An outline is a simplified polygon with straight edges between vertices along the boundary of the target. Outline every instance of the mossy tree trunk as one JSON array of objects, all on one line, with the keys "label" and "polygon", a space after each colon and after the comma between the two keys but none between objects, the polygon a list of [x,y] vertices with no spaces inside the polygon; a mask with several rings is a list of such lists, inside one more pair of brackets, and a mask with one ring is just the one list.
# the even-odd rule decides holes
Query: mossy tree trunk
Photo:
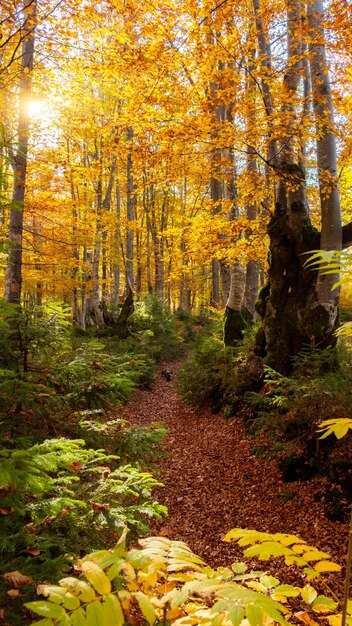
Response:
[{"label": "mossy tree trunk", "polygon": [[128,338],[129,332],[129,319],[134,311],[134,295],[132,287],[128,281],[126,289],[126,296],[121,308],[121,310],[115,326],[116,330],[116,334],[122,339]]},{"label": "mossy tree trunk", "polygon": [[[316,127],[317,159],[321,197],[322,229],[321,236],[310,221],[305,189],[305,179],[303,167],[297,164],[303,161],[294,138],[297,133],[297,99],[300,76],[302,14],[300,0],[286,0],[287,20],[288,70],[285,75],[283,85],[285,97],[280,111],[287,119],[286,134],[281,137],[278,163],[273,160],[271,164],[278,177],[275,211],[268,227],[270,242],[268,282],[261,292],[256,308],[262,318],[262,327],[257,336],[256,352],[264,357],[267,364],[283,374],[290,374],[294,359],[309,343],[321,349],[335,345],[336,339],[334,333],[337,323],[338,292],[332,292],[332,280],[305,266],[309,252],[316,249],[341,249],[342,231],[336,179],[337,166],[331,97],[324,46],[323,9],[321,0],[311,0],[308,4],[309,26],[311,30],[310,62]],[[327,193],[327,178],[331,184]]]},{"label": "mossy tree trunk", "polygon": [[304,173],[298,165],[286,165],[286,175],[281,165],[281,175],[285,177],[287,186],[295,186],[296,190],[287,192],[287,208],[277,201],[275,212],[268,226],[268,233],[270,238],[268,282],[261,290],[256,308],[262,319],[262,326],[257,336],[256,353],[264,357],[267,364],[283,374],[289,374],[292,368],[292,359],[301,351],[304,346],[313,342],[325,347],[331,343],[331,337],[326,336],[318,310],[314,306],[316,302],[316,289],[317,271],[305,267],[308,252],[319,247],[320,235],[312,225],[310,220],[303,190],[304,186]]},{"label": "mossy tree trunk", "polygon": [[236,262],[230,269],[230,288],[224,315],[224,344],[227,346],[235,346],[237,342],[243,339],[243,332],[250,319],[250,315],[247,309],[243,308],[243,302],[245,287],[245,270],[241,262]]}]

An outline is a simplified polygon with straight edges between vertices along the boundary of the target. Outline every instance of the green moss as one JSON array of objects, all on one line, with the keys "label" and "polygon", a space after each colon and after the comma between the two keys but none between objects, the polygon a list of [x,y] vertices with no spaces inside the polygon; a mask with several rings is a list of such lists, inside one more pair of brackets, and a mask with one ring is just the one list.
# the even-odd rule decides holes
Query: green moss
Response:
[{"label": "green moss", "polygon": [[256,312],[264,319],[265,313],[267,300],[269,296],[270,292],[270,285],[271,284],[267,283],[262,287],[261,287],[258,293],[258,298],[255,307]]},{"label": "green moss", "polygon": [[247,308],[242,308],[239,310],[235,310],[229,307],[226,307],[224,317],[224,342],[225,346],[234,346],[243,339],[243,333],[245,329],[252,321],[252,317]]}]

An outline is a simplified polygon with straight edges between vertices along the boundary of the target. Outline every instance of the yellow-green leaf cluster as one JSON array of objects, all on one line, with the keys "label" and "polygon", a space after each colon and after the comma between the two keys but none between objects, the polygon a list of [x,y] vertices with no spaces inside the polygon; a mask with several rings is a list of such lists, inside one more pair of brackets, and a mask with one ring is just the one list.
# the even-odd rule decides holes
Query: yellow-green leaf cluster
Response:
[{"label": "yellow-green leaf cluster", "polygon": [[249,546],[244,551],[245,557],[256,557],[260,560],[268,560],[274,557],[283,557],[287,566],[295,565],[301,568],[309,581],[321,573],[326,572],[340,571],[341,567],[336,563],[330,560],[330,555],[317,549],[317,548],[307,545],[305,541],[293,535],[282,533],[275,533],[273,534],[238,528],[234,528],[225,537],[225,541],[237,541],[241,547]]},{"label": "yellow-green leaf cluster", "polygon": [[[140,541],[142,548],[126,551],[123,540],[112,550],[102,550],[88,555],[78,562],[76,569],[81,576],[70,576],[61,580],[58,585],[41,585],[37,591],[47,599],[29,603],[25,606],[43,619],[32,624],[50,626],[61,625],[84,626],[121,626],[125,623],[145,623],[153,626],[163,619],[176,626],[192,625],[213,626],[258,626],[277,623],[287,624],[295,614],[290,604],[290,598],[298,598],[314,613],[328,614],[332,626],[338,626],[334,620],[337,603],[330,597],[319,595],[309,583],[302,587],[283,583],[277,578],[260,571],[249,571],[244,563],[236,563],[229,568],[212,569],[183,542],[161,537],[150,537]],[[271,535],[248,530],[234,529],[225,537],[226,541],[237,540],[241,545],[250,546],[246,551],[256,547],[259,558],[265,561],[270,555],[289,557],[289,564],[297,564],[293,557],[303,558],[310,577],[311,561],[317,562],[313,573],[318,577],[320,572],[329,571],[334,563],[326,560],[328,556],[292,535],[278,533]]]}]

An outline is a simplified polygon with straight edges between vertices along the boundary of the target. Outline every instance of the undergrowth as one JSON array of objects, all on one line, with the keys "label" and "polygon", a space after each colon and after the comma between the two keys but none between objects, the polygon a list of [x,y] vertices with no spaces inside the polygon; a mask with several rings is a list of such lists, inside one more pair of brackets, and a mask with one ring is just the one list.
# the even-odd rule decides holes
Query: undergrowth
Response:
[{"label": "undergrowth", "polygon": [[194,347],[190,356],[178,376],[178,390],[184,400],[195,405],[208,404],[215,412],[220,412],[226,417],[241,415],[253,440],[253,453],[261,458],[275,459],[280,464],[284,481],[306,480],[318,475],[324,476],[328,479],[322,493],[316,495],[323,500],[327,515],[333,519],[347,520],[351,501],[352,471],[352,436],[351,431],[341,442],[330,436],[322,442],[316,432],[319,422],[337,418],[352,419],[352,364],[350,344],[340,342],[338,349],[319,350],[313,346],[307,346],[295,360],[293,374],[288,378],[265,366],[252,353],[252,334],[247,335],[243,343],[232,349],[224,349],[219,325],[212,334],[202,337]]},{"label": "undergrowth", "polygon": [[102,547],[108,542],[114,542],[124,527],[128,527],[130,542],[148,531],[148,518],[165,516],[167,509],[153,499],[152,490],[160,484],[149,472],[162,452],[166,428],[161,424],[152,422],[145,427],[132,425],[116,415],[116,409],[122,406],[137,387],[148,387],[153,381],[157,361],[179,354],[183,346],[175,321],[159,300],[150,296],[139,304],[131,322],[131,335],[124,341],[109,333],[79,332],[72,329],[71,312],[67,307],[54,303],[41,307],[33,307],[18,311],[15,307],[4,304],[1,311],[0,334],[0,429],[2,443],[0,449],[0,592],[4,592],[5,619],[12,624],[23,624],[16,594],[7,595],[5,574],[19,572],[32,580],[32,585],[44,580],[56,580],[71,567],[72,559],[84,552]]},{"label": "undergrowth", "polygon": [[127,342],[131,344],[137,344],[149,357],[157,362],[161,360],[165,360],[175,358],[183,352],[184,348],[183,340],[178,328],[175,316],[171,315],[161,298],[153,295],[147,295],[142,301],[137,304],[136,309],[131,318],[130,325],[130,331],[131,335]]},{"label": "undergrowth", "polygon": [[223,343],[223,334],[222,327],[219,321],[215,321],[207,334],[202,334],[195,343],[188,359],[179,373],[177,380],[177,388],[182,398],[187,402],[194,405],[210,405],[215,412],[225,411],[228,417],[233,414],[246,389],[260,388],[263,375],[261,360],[249,354],[253,343],[253,332],[248,332],[243,342],[235,348],[225,347]]},{"label": "undergrowth", "polygon": [[[313,624],[322,617],[331,626],[341,625],[341,609],[347,619],[346,623],[350,626],[352,607],[333,595],[325,583],[325,594],[318,594],[313,581],[318,578],[324,586],[324,573],[339,572],[342,568],[330,559],[329,554],[306,544],[300,537],[282,533],[271,534],[236,528],[225,535],[224,541],[235,541],[244,548],[244,555],[250,558],[257,557],[261,563],[258,570],[250,570],[245,562],[236,562],[227,567],[211,568],[184,543],[163,537],[150,537],[140,541],[140,548],[127,551],[122,538],[112,550],[104,550],[87,555],[78,562],[74,571],[60,581],[58,585],[40,585],[38,592],[43,598],[26,604],[26,609],[46,620],[31,623],[50,626],[72,624],[79,626],[138,624],[185,626],[228,626],[302,623]],[[288,584],[262,570],[262,562],[282,558],[290,569],[295,568],[299,573],[297,585]]]}]

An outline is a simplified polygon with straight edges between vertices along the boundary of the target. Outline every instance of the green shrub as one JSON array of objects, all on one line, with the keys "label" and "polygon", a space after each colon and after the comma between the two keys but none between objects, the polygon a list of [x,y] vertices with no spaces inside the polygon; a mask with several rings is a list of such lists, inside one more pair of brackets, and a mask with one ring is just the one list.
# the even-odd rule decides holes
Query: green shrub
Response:
[{"label": "green shrub", "polygon": [[200,405],[209,404],[215,408],[228,390],[227,385],[229,378],[234,367],[234,359],[232,350],[224,349],[221,339],[214,336],[204,338],[194,349],[177,376],[177,388],[182,398],[189,403],[195,405]]},{"label": "green shrub", "polygon": [[138,467],[154,467],[157,460],[160,456],[164,455],[163,444],[165,437],[167,433],[167,429],[160,423],[151,422],[145,426],[138,426],[132,425],[126,420],[118,418],[106,421],[100,421],[98,416],[94,417],[94,414],[87,410],[85,419],[80,419],[77,428],[77,432],[85,440],[87,445],[99,446],[119,456],[122,461],[132,463]]},{"label": "green shrub", "polygon": [[191,404],[197,405],[202,404],[208,404],[216,411],[223,409],[230,415],[239,399],[245,390],[260,387],[263,376],[263,367],[260,359],[250,354],[249,345],[245,343],[236,349],[224,347],[221,330],[215,327],[213,334],[209,336],[201,336],[193,349],[191,354],[177,377],[177,388],[182,398]]},{"label": "green shrub", "polygon": [[[136,387],[150,384],[155,368],[154,361],[142,347],[139,338],[122,341],[102,339],[90,334],[72,332],[67,310],[56,306],[18,312],[12,307],[4,307],[0,328],[0,369],[1,432],[3,442],[0,453],[0,551],[2,558],[0,574],[18,572],[36,581],[46,579],[55,580],[70,567],[74,556],[114,541],[124,527],[129,527],[131,540],[148,529],[147,518],[164,516],[167,509],[152,499],[152,489],[159,484],[146,470],[162,452],[162,444],[166,431],[161,424],[134,426],[118,418],[112,420],[113,412],[125,402]],[[23,624],[14,597],[9,597],[6,618],[11,624]],[[6,581],[0,576],[2,591]]]},{"label": "green shrub", "polygon": [[156,367],[151,358],[137,352],[131,352],[124,341],[114,342],[107,348],[103,341],[93,336],[78,336],[72,332],[67,322],[67,312],[55,307],[49,314],[47,309],[33,309],[16,317],[11,306],[0,326],[0,347],[3,347],[0,372],[0,402],[3,431],[22,436],[26,433],[33,435],[33,439],[42,440],[49,435],[63,434],[77,436],[77,415],[86,412],[104,415],[125,403],[135,387],[150,384]]},{"label": "green shrub", "polygon": [[182,339],[177,329],[176,321],[167,308],[161,298],[150,294],[136,305],[136,309],[131,318],[131,331],[132,339],[136,340],[144,352],[157,361],[164,359],[170,359],[182,353],[183,349],[183,344]]},{"label": "green shrub", "polygon": [[132,539],[148,530],[147,519],[151,517],[159,518],[166,514],[166,508],[152,499],[152,489],[161,484],[148,473],[140,471],[128,464],[120,466],[118,457],[96,450],[86,448],[83,441],[59,438],[45,441],[25,449],[12,449],[12,441],[0,450],[0,552],[2,556],[1,574],[16,570],[37,580],[49,578],[56,579],[69,567],[73,556],[94,548],[98,548],[115,539],[125,526],[130,529]]},{"label": "green shrub", "polygon": [[67,309],[54,305],[44,308],[34,307],[20,312],[12,305],[1,303],[0,308],[0,316],[2,320],[0,326],[0,395],[1,417],[9,416],[12,421],[12,415],[31,409],[33,415],[43,413],[43,406],[49,400],[55,405],[53,398],[55,391],[47,385],[46,376],[54,361],[54,356],[60,356],[62,350],[67,350],[69,346],[69,323],[67,319]]}]

